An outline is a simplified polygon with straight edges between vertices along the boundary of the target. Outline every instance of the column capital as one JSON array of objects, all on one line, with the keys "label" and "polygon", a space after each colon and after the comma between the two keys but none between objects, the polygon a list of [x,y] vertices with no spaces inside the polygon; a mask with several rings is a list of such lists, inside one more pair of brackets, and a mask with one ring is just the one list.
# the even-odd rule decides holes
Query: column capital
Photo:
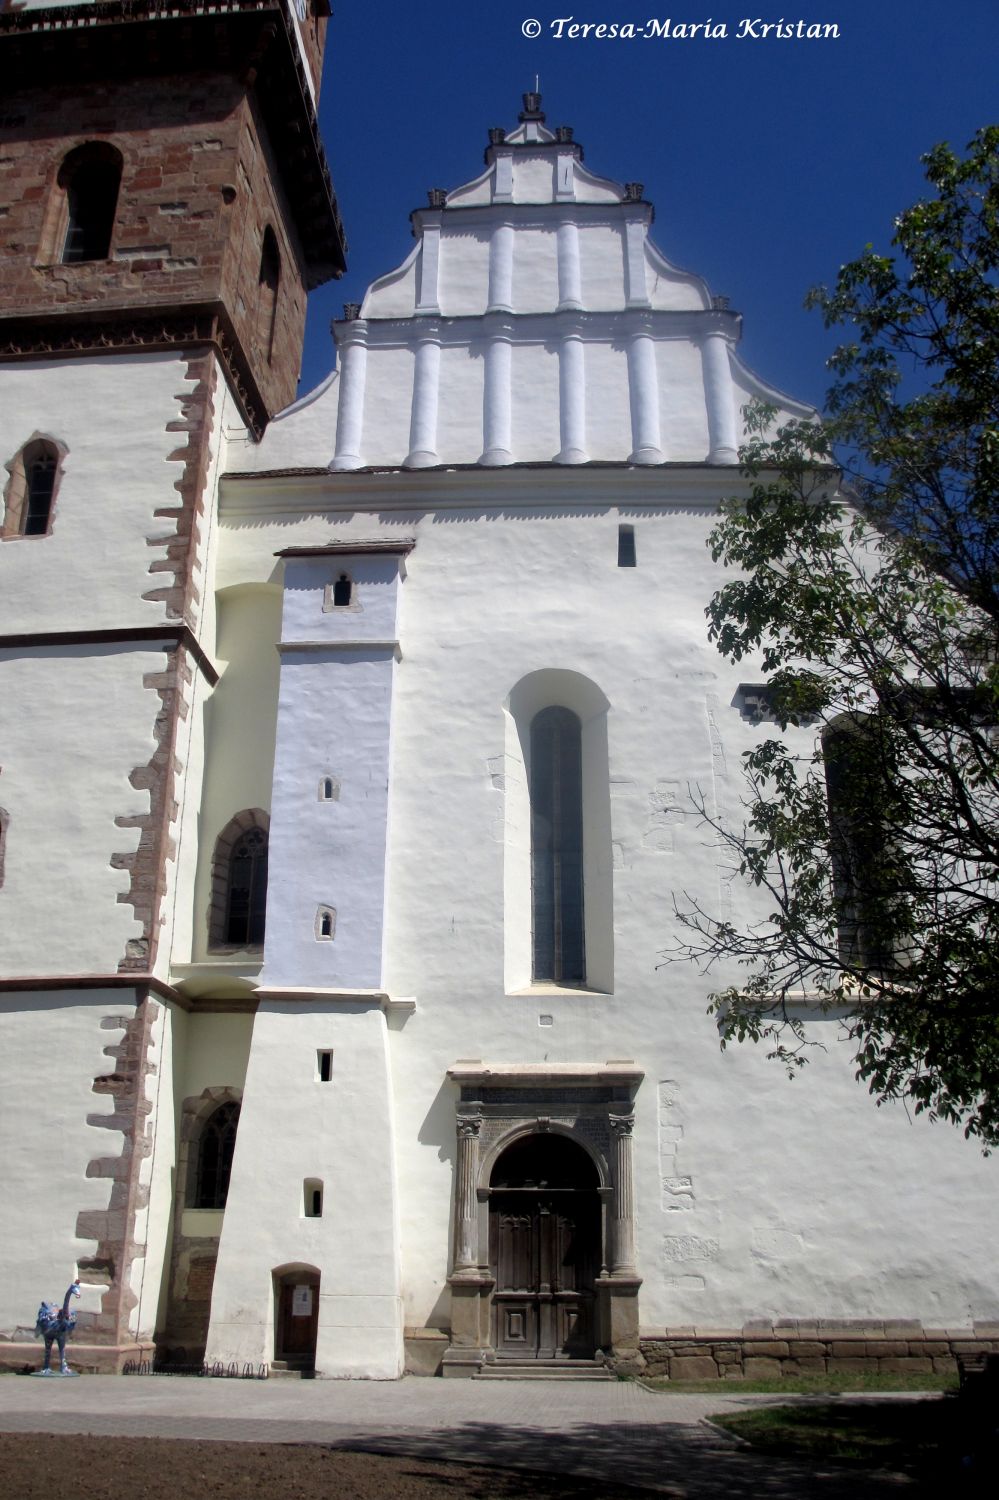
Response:
[{"label": "column capital", "polygon": [[608,1122],[615,1137],[630,1137],[633,1133],[635,1122],[634,1113],[621,1115],[608,1113]]}]

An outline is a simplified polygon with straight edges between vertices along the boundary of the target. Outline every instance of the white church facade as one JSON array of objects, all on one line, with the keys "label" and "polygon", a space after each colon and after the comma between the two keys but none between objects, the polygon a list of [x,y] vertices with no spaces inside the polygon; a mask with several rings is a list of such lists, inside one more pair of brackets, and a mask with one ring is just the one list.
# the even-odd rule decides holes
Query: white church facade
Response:
[{"label": "white church facade", "polygon": [[[875,1106],[855,1081],[833,1016],[811,1023],[827,1045],[794,1085],[756,1050],[719,1048],[703,974],[663,962],[676,894],[737,915],[753,901],[691,810],[691,787],[722,817],[739,816],[742,755],[761,735],[748,668],[725,663],[707,639],[703,610],[718,580],[705,541],[723,499],[738,492],[744,405],[762,397],[788,416],[811,415],[739,361],[740,317],[655,247],[643,186],[597,176],[568,128],[549,128],[539,96],[527,95],[515,129],[490,129],[482,172],[413,213],[414,250],[335,325],[336,370],[315,392],[292,402],[306,290],[342,269],[343,235],[314,119],[326,24],[317,6],[234,2],[224,21],[198,0],[143,21],[141,4],[99,7],[108,45],[81,66],[86,0],[56,13],[30,4],[0,24],[26,84],[11,102],[10,276],[0,304],[0,426],[7,472],[0,543],[0,1175],[9,1232],[0,1248],[0,1366],[29,1361],[32,1309],[80,1274],[77,1362],[112,1370],[135,1358],[313,1369],[321,1376],[473,1375],[498,1363],[594,1361],[679,1375],[948,1368],[962,1348],[999,1349],[994,1167],[954,1131]],[[34,140],[42,47],[66,52],[67,126]]]}]

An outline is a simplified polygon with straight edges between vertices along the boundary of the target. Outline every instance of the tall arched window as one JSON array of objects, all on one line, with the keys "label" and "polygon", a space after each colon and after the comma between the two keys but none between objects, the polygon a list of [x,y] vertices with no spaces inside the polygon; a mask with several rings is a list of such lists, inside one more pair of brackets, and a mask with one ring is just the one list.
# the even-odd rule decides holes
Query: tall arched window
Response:
[{"label": "tall arched window", "polygon": [[200,1209],[221,1209],[225,1207],[229,1185],[240,1110],[239,1102],[227,1102],[214,1111],[204,1123],[198,1143],[194,1186],[191,1206]]},{"label": "tall arched window", "polygon": [[272,357],[281,269],[280,256],[276,237],[272,228],[268,225],[264,232],[259,273],[257,316],[258,341],[268,360]]},{"label": "tall arched window", "polygon": [[69,153],[61,167],[58,180],[66,199],[66,227],[60,258],[64,264],[106,259],[110,251],[123,164],[121,154],[107,142],[89,142]]},{"label": "tall arched window", "polygon": [[209,942],[210,948],[254,948],[262,946],[264,940],[267,884],[269,817],[258,808],[239,813],[227,826],[217,840],[214,857]]},{"label": "tall arched window", "polygon": [[532,720],[530,785],[531,817],[533,981],[572,985],[586,982],[583,893],[583,832],[581,723],[575,712],[561,707],[547,707]]}]

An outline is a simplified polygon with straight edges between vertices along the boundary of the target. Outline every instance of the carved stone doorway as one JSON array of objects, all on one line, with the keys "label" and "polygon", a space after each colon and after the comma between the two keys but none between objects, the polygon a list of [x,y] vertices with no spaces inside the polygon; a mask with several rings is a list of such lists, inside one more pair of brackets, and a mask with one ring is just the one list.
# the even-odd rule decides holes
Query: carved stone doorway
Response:
[{"label": "carved stone doorway", "polygon": [[496,1280],[492,1303],[492,1344],[498,1360],[592,1358],[596,1347],[595,1283],[600,1271],[601,1211],[596,1168],[584,1150],[565,1136],[534,1133],[515,1142],[498,1158],[491,1175],[489,1198],[490,1275]]}]

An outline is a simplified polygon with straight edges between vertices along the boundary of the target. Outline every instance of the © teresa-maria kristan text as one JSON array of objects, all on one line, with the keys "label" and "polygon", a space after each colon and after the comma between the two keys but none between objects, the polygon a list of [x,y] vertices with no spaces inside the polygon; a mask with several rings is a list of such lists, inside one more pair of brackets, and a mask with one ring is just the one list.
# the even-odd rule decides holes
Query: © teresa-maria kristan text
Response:
[{"label": "\u00a9 teresa-maria kristan text", "polygon": [[523,20],[521,30],[524,36],[532,40],[546,34],[554,39],[651,39],[666,40],[735,38],[751,40],[794,39],[819,40],[840,38],[840,30],[838,24],[780,18],[776,20],[747,17],[731,23],[717,22],[711,18],[697,22],[650,18],[642,22],[606,22],[578,21],[573,15],[553,19],[545,24],[534,18]]}]

